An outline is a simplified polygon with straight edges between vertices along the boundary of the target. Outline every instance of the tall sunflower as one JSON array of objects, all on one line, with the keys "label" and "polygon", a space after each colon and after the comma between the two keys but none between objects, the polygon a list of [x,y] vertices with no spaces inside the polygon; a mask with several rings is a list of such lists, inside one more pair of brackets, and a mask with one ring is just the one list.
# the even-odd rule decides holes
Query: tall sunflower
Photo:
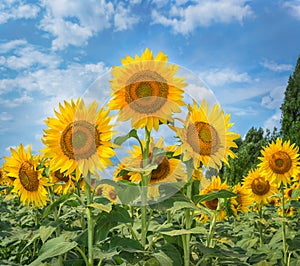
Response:
[{"label": "tall sunflower", "polygon": [[49,128],[43,131],[45,132],[42,140],[46,147],[42,151],[45,157],[51,158],[50,167],[51,171],[59,171],[67,175],[71,175],[76,169],[76,180],[79,180],[81,174],[85,176],[90,172],[96,174],[96,169],[102,170],[113,163],[109,160],[115,154],[112,143],[110,141],[112,137],[112,125],[110,125],[111,119],[108,115],[109,111],[102,108],[97,112],[98,106],[96,102],[92,102],[87,108],[83,100],[79,98],[75,103],[72,99],[70,103],[65,101],[64,106],[60,103],[59,108],[60,112],[55,111],[57,118],[48,118],[45,122]]},{"label": "tall sunflower", "polygon": [[167,121],[172,121],[172,113],[176,112],[180,112],[180,106],[184,106],[183,97],[183,89],[186,85],[183,78],[175,76],[179,68],[178,66],[171,64],[167,64],[168,56],[160,51],[155,58],[151,52],[147,47],[140,57],[137,55],[133,58],[129,56],[121,60],[122,66],[115,66],[111,71],[113,78],[111,81],[112,97],[109,105],[112,110],[119,110],[118,119],[121,121],[126,121],[131,119],[131,124],[135,129],[145,127],[150,131],[153,127],[157,131],[159,127],[159,123],[167,123]]},{"label": "tall sunflower", "polygon": [[42,169],[38,170],[39,156],[33,156],[31,153],[31,147],[29,146],[26,152],[23,145],[21,143],[20,146],[15,149],[11,148],[11,157],[5,157],[4,169],[7,173],[7,175],[14,178],[13,189],[11,192],[16,193],[20,198],[21,202],[27,206],[31,203],[33,207],[41,207],[45,206],[48,200],[48,193],[45,186],[49,185],[48,183],[48,179],[42,176]]},{"label": "tall sunflower", "polygon": [[224,111],[220,109],[218,104],[213,105],[211,111],[208,104],[204,99],[199,106],[194,102],[193,107],[189,106],[189,111],[183,128],[173,128],[181,140],[182,144],[178,150],[176,151],[174,155],[178,155],[183,153],[183,160],[186,161],[193,158],[194,167],[199,169],[200,163],[207,167],[217,168],[221,167],[223,161],[228,165],[228,156],[233,158],[237,156],[229,148],[237,146],[234,140],[238,138],[239,134],[229,131],[229,128],[232,127],[233,123],[229,123],[230,114],[224,115]]},{"label": "tall sunflower", "polygon": [[248,175],[244,178],[243,185],[245,188],[250,190],[251,196],[256,203],[260,204],[261,202],[265,203],[269,202],[266,200],[271,196],[277,193],[276,187],[272,180],[267,179],[264,175],[262,175],[261,169],[257,168],[249,171]]},{"label": "tall sunflower", "polygon": [[264,147],[261,152],[263,156],[258,158],[262,161],[258,166],[262,168],[263,173],[267,178],[274,179],[279,186],[281,183],[285,184],[290,183],[291,177],[295,176],[300,173],[300,164],[298,150],[299,152],[299,147],[295,146],[295,144],[290,145],[290,141],[283,142],[281,138],[277,138],[276,142],[272,141],[268,146]]},{"label": "tall sunflower", "polygon": [[[222,190],[227,190],[230,188],[229,187],[224,181],[222,184],[221,178],[218,176],[213,176],[212,178],[212,182],[204,189],[200,191],[200,195],[203,195],[208,194],[212,192],[216,192]],[[217,210],[219,203],[219,202],[218,198],[215,198],[215,199],[207,201],[204,201],[203,203],[208,209],[213,210]],[[220,206],[222,207],[219,210],[219,211],[217,219],[218,221],[222,221],[226,216],[226,212],[224,206]]]}]

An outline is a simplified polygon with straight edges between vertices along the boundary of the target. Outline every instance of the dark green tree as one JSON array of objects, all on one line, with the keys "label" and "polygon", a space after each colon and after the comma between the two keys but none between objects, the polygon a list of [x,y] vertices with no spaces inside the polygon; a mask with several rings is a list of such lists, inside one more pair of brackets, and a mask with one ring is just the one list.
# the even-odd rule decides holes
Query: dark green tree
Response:
[{"label": "dark green tree", "polygon": [[265,146],[268,142],[268,138],[264,134],[264,130],[261,128],[255,129],[257,128],[252,127],[247,133],[244,140],[238,138],[237,143],[238,147],[233,150],[237,157],[233,159],[229,158],[229,163],[230,167],[224,165],[222,171],[222,178],[227,180],[227,184],[233,185],[241,181],[243,177],[247,175],[250,169],[254,168],[260,162],[258,158],[261,154],[261,150],[263,146]]},{"label": "dark green tree", "polygon": [[284,140],[289,140],[293,143],[295,143],[300,147],[300,55],[299,57],[296,66],[295,70],[292,76],[290,76],[286,90],[284,100],[281,106],[282,115],[281,120],[281,130],[280,132]]}]

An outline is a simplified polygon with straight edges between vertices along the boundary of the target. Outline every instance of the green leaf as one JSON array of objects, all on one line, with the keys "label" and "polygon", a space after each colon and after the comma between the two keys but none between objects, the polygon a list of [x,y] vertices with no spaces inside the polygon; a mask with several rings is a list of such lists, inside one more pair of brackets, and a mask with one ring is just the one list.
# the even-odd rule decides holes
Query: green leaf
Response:
[{"label": "green leaf", "polygon": [[300,197],[300,189],[293,189],[291,197],[294,201],[295,200],[299,197]]},{"label": "green leaf", "polygon": [[118,236],[114,236],[116,237],[111,238],[110,243],[110,249],[119,248],[125,251],[130,252],[135,252],[144,250],[142,246],[138,241],[134,239],[124,238]]},{"label": "green leaf", "polygon": [[140,187],[135,184],[130,184],[126,183],[118,182],[118,184],[115,188],[116,192],[117,193],[119,198],[124,205],[127,205],[131,203],[137,199],[140,195]]},{"label": "green leaf", "polygon": [[62,203],[66,201],[72,197],[74,195],[72,194],[65,194],[63,195],[62,195],[46,208],[42,216],[42,218],[46,218],[52,210],[58,206]]},{"label": "green leaf", "polygon": [[199,208],[194,204],[190,202],[186,201],[176,201],[178,202],[174,202],[173,207],[169,209],[172,211],[176,211],[188,208],[189,209],[199,210]]},{"label": "green leaf", "polygon": [[69,242],[64,240],[64,236],[61,236],[47,241],[40,249],[38,258],[29,265],[30,266],[39,266],[43,260],[64,254],[70,250],[77,246],[77,243],[73,241],[74,242]]},{"label": "green leaf", "polygon": [[123,136],[116,137],[114,141],[114,143],[118,145],[122,145],[125,141],[132,137],[138,139],[139,139],[137,133],[138,132],[134,129],[132,129],[129,133]]},{"label": "green leaf", "polygon": [[172,262],[173,262],[172,265],[183,265],[182,258],[180,253],[173,245],[169,244],[166,244],[161,247],[161,251],[165,254],[170,258],[171,258]]},{"label": "green leaf", "polygon": [[173,230],[169,231],[165,231],[161,232],[162,234],[170,236],[174,236],[190,234],[207,234],[207,230],[203,227],[196,227],[188,230],[186,229]]},{"label": "green leaf", "polygon": [[45,243],[45,242],[51,235],[55,230],[57,228],[50,226],[41,226],[39,229],[39,231],[40,237],[43,243]]},{"label": "green leaf", "polygon": [[195,202],[196,204],[200,202],[209,201],[218,198],[228,198],[232,197],[237,196],[237,194],[227,190],[220,190],[216,192],[212,192],[204,195],[195,195]]},{"label": "green leaf", "polygon": [[101,210],[107,212],[107,213],[111,211],[112,207],[112,205],[110,204],[106,204],[106,205],[98,203],[93,203],[87,206],[90,207]]},{"label": "green leaf", "polygon": [[164,252],[160,251],[159,253],[155,253],[154,256],[157,259],[160,264],[160,265],[167,266],[172,266],[174,265],[172,259],[165,254]]}]

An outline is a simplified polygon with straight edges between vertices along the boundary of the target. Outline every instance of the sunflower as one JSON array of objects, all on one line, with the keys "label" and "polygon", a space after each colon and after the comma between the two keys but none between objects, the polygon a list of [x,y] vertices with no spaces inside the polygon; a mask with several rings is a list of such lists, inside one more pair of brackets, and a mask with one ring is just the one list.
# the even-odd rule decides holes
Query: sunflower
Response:
[{"label": "sunflower", "polygon": [[37,169],[39,161],[39,156],[33,156],[31,153],[31,147],[29,146],[26,152],[23,145],[21,143],[20,146],[15,149],[11,148],[11,157],[4,157],[6,161],[4,164],[4,169],[7,173],[7,175],[14,178],[13,188],[12,192],[17,194],[20,198],[21,202],[27,206],[31,203],[33,207],[41,207],[45,206],[48,200],[46,187],[48,184],[48,179],[42,176],[42,169],[38,170]]},{"label": "sunflower", "polygon": [[230,198],[231,207],[231,211],[232,209],[234,215],[237,216],[239,212],[249,212],[249,206],[252,205],[253,201],[249,189],[247,189],[239,183],[233,187],[233,192],[237,194],[238,196]]},{"label": "sunflower", "polygon": [[279,197],[275,196],[270,196],[272,197],[267,198],[267,202],[268,204],[273,206],[276,207],[280,206],[281,204],[281,199]]},{"label": "sunflower", "polygon": [[64,101],[64,107],[61,103],[59,106],[60,112],[55,111],[57,118],[48,118],[45,122],[49,128],[43,131],[45,132],[42,140],[46,147],[42,151],[45,157],[51,158],[50,171],[58,171],[67,175],[71,175],[76,169],[76,180],[79,180],[81,174],[86,177],[89,171],[96,175],[96,169],[102,170],[113,163],[109,160],[115,153],[113,149],[113,145],[110,141],[112,137],[112,126],[110,125],[111,117],[108,116],[109,111],[102,108],[97,112],[98,105],[94,101],[86,108],[83,100],[79,98],[75,103],[71,99],[71,103]]},{"label": "sunflower", "polygon": [[106,184],[100,184],[96,187],[95,192],[95,194],[101,196],[105,197],[111,201],[111,203],[117,203],[119,199],[114,187],[110,185]]},{"label": "sunflower", "polygon": [[293,198],[293,191],[300,190],[300,182],[295,181],[294,183],[289,186],[289,187],[285,189],[284,194],[285,201],[286,200],[299,200],[300,198],[300,196],[296,197],[298,198]]},{"label": "sunflower", "polygon": [[199,169],[200,163],[207,167],[218,168],[222,166],[222,162],[225,162],[228,166],[228,160],[227,155],[233,158],[237,156],[232,152],[230,148],[236,148],[237,146],[234,140],[238,138],[239,134],[227,131],[234,124],[229,122],[230,114],[225,115],[218,104],[215,104],[210,111],[207,101],[203,100],[199,106],[194,102],[193,107],[189,106],[189,111],[185,123],[184,128],[179,128],[171,127],[174,129],[181,140],[182,144],[177,150],[174,155],[175,156],[183,153],[183,160],[186,161],[193,158],[194,167]]},{"label": "sunflower", "polygon": [[267,179],[264,175],[262,175],[261,169],[257,168],[249,171],[248,175],[246,176],[244,180],[243,185],[245,188],[250,190],[251,196],[256,203],[260,204],[261,202],[266,203],[267,203],[267,199],[271,196],[277,193],[276,187],[272,180]]},{"label": "sunflower", "polygon": [[[152,170],[149,182],[148,197],[157,199],[159,196],[159,184],[164,183],[168,183],[185,182],[187,178],[186,173],[184,167],[179,159],[168,157],[166,151],[173,151],[176,146],[168,146],[164,148],[162,137],[155,144],[151,137],[150,146],[148,160],[149,164],[156,164],[158,168]],[[139,169],[143,168],[143,162],[141,150],[139,146],[133,144],[133,150],[129,151],[130,157],[125,157],[123,163],[119,165],[120,167],[116,173],[115,171],[115,180],[128,180],[132,182],[140,182],[142,178],[142,174],[134,169]],[[131,169],[133,170],[127,171],[122,175],[118,174],[123,169]],[[158,151],[157,154],[153,151]],[[144,141],[141,142],[144,144]]]},{"label": "sunflower", "polygon": [[50,173],[50,181],[53,185],[54,183],[54,192],[59,195],[63,194],[67,194],[71,191],[74,191],[75,189],[75,183],[76,181],[73,175],[67,175],[64,173],[62,173],[58,170],[57,170]]},{"label": "sunflower", "polygon": [[[229,188],[229,186],[224,182],[223,184],[220,177],[218,176],[213,176],[212,178],[212,182],[204,189],[200,191],[200,195],[204,195],[208,194],[212,192],[216,192],[222,190],[228,190]],[[219,204],[219,200],[220,199],[216,198],[215,199],[207,201],[204,201],[203,203],[208,209],[213,210],[217,210]],[[217,219],[218,221],[222,221],[226,216],[226,212],[224,208],[224,206],[220,206],[220,207]]]},{"label": "sunflower", "polygon": [[[290,206],[287,208],[285,208],[284,215],[284,217],[289,217],[294,215],[294,207]],[[278,215],[281,217],[283,217],[283,213],[282,208],[279,208],[278,211]]]},{"label": "sunflower", "polygon": [[184,105],[183,99],[183,89],[186,85],[183,78],[175,76],[179,68],[178,66],[171,64],[167,64],[168,56],[160,51],[155,58],[150,50],[147,47],[141,56],[136,55],[135,58],[129,56],[121,60],[122,66],[115,66],[111,71],[113,78],[111,81],[112,97],[109,105],[112,110],[120,110],[117,118],[121,121],[131,120],[132,127],[136,129],[146,127],[150,131],[154,128],[157,132],[160,122],[165,124],[168,121],[173,121],[172,117],[172,113],[181,111],[179,107]]},{"label": "sunflower", "polygon": [[264,175],[269,179],[274,179],[278,186],[282,183],[285,185],[291,181],[291,176],[297,176],[300,172],[299,164],[300,166],[299,157],[297,153],[299,149],[295,144],[290,145],[290,141],[283,142],[279,137],[275,142],[272,141],[268,146],[264,147],[261,152],[263,156],[258,158],[262,161],[259,165],[262,169]]}]

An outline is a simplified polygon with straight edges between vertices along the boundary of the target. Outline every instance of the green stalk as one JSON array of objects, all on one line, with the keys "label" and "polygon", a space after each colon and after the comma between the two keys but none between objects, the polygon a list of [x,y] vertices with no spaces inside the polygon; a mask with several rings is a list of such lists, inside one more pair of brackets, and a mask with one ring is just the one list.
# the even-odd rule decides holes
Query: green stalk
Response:
[{"label": "green stalk", "polygon": [[[143,175],[141,184],[142,188],[141,195],[141,218],[142,222],[141,235],[141,243],[144,248],[145,248],[147,236],[148,227],[147,224],[147,203],[148,189],[148,185],[151,177],[151,173],[147,175]],[[148,163],[149,152],[150,140],[150,130],[149,132],[146,126],[145,128],[145,146],[142,152],[143,158],[143,167],[146,167]]]},{"label": "green stalk", "polygon": [[[51,203],[54,203],[55,199],[53,188],[54,187],[50,187],[49,190],[50,197],[51,201]],[[57,207],[55,207],[53,211],[53,212],[54,219],[57,223],[59,218],[57,211]],[[56,231],[55,229],[56,237],[59,237],[61,233],[60,227],[58,226],[56,226]],[[59,265],[62,266],[63,264],[63,259],[62,255],[59,255]]]},{"label": "green stalk", "polygon": [[286,239],[286,231],[285,214],[285,208],[284,191],[284,186],[285,185],[281,184],[281,193],[282,201],[281,199],[282,209],[282,228],[283,246],[283,265],[288,265],[288,255],[287,257],[288,249]]},{"label": "green stalk", "polygon": [[93,260],[93,235],[94,233],[92,212],[90,207],[89,206],[92,202],[92,197],[90,183],[90,174],[88,171],[88,174],[85,180],[86,189],[87,203],[86,213],[87,217],[88,233],[88,262],[87,266],[92,266],[94,265]]},{"label": "green stalk", "polygon": [[207,242],[207,247],[211,247],[212,245],[212,239],[214,234],[214,230],[217,219],[218,213],[219,212],[218,209],[215,211],[213,211],[213,218],[210,224],[209,235],[208,233]]},{"label": "green stalk", "polygon": [[260,221],[259,219],[259,225],[260,241],[260,247],[264,246],[263,245],[263,237],[262,222],[262,200],[258,206],[259,214]]},{"label": "green stalk", "polygon": [[[193,169],[193,162],[194,161],[190,160],[186,162],[187,174],[187,181],[188,179],[187,187],[187,191],[186,193],[189,200],[193,199],[192,198],[192,180],[191,180]],[[185,266],[189,266],[190,264],[190,243],[191,235],[189,234],[187,234],[183,236],[184,256],[184,264]],[[188,230],[192,229],[191,228],[193,218],[193,214],[189,208],[188,208],[186,209],[185,210],[185,228]]]}]

